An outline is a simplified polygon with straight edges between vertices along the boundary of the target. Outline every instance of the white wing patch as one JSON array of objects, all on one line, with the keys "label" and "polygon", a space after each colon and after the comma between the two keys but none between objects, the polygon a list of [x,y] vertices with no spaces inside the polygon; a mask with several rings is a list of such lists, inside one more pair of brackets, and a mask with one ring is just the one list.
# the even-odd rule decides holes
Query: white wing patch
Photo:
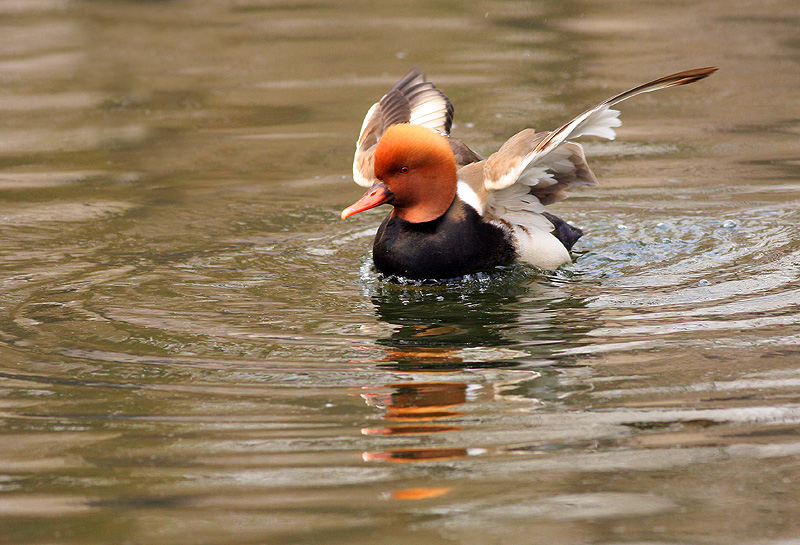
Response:
[{"label": "white wing patch", "polygon": [[441,133],[446,125],[447,102],[443,98],[437,95],[433,95],[424,102],[415,104],[411,112],[409,123],[416,125],[421,125]]},{"label": "white wing patch", "polygon": [[379,108],[379,103],[376,103],[371,106],[366,115],[362,123],[361,129],[359,133],[359,138],[356,143],[356,149],[358,150],[359,145],[363,142],[360,141],[363,139],[365,130],[372,117],[375,112],[376,108]]},{"label": "white wing patch", "polygon": [[479,215],[483,216],[485,210],[483,204],[473,189],[466,183],[462,181],[457,181],[457,195],[463,202],[469,205],[477,211]]},{"label": "white wing patch", "polygon": [[616,133],[613,128],[621,126],[621,120],[619,119],[620,111],[611,108],[607,105],[603,105],[596,110],[589,112],[585,119],[578,121],[580,117],[573,121],[579,122],[565,134],[562,141],[583,136],[595,136],[612,140],[616,138]]},{"label": "white wing patch", "polygon": [[550,233],[554,228],[551,222],[541,215],[545,210],[538,198],[527,191],[528,188],[521,184],[517,184],[507,188],[489,193],[488,203],[486,209],[486,217],[506,221],[512,224],[520,225],[530,229],[540,230]]}]

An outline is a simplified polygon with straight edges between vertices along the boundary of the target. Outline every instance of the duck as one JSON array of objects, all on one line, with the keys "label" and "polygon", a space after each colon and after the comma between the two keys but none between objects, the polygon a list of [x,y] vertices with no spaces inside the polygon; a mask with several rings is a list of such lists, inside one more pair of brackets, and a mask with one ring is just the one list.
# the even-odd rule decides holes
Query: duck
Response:
[{"label": "duck", "polygon": [[715,66],[681,71],[642,84],[600,102],[554,130],[538,132],[529,127],[510,137],[497,151],[485,159],[451,134],[455,109],[446,95],[414,67],[390,91],[368,109],[357,140],[353,164],[353,181],[368,189],[360,199],[340,212],[342,219],[387,203],[392,207],[379,226],[373,242],[372,257],[376,269],[385,277],[413,281],[442,281],[493,269],[519,261],[547,271],[572,263],[571,250],[584,231],[549,212],[544,207],[567,198],[566,189],[599,185],[587,163],[582,146],[572,140],[586,135],[614,140],[621,112],[611,107],[636,95],[700,81],[718,70]]}]

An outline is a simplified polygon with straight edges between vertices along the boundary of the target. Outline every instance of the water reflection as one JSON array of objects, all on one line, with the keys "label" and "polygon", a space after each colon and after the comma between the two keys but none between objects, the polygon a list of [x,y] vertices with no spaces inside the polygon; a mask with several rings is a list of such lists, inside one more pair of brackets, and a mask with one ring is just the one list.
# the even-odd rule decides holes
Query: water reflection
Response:
[{"label": "water reflection", "polygon": [[518,366],[520,358],[552,362],[554,351],[550,345],[554,342],[572,341],[580,344],[587,334],[601,324],[594,312],[583,312],[591,302],[580,290],[580,279],[573,280],[569,272],[559,272],[548,276],[523,264],[484,275],[432,286],[406,286],[380,280],[373,274],[362,274],[362,292],[370,298],[379,321],[393,326],[391,334],[376,340],[377,344],[388,347],[381,360],[374,360],[386,368],[401,371],[427,371],[478,368],[506,368]]},{"label": "water reflection", "polygon": [[[362,433],[366,435],[428,435],[460,431],[464,428],[459,425],[433,424],[429,422],[443,420],[456,421],[466,413],[456,410],[468,402],[468,384],[460,382],[411,382],[384,385],[383,392],[365,393],[361,395],[369,405],[381,411],[384,419],[389,420],[392,424],[379,428],[363,428]],[[374,452],[364,452],[362,456],[365,461],[379,461],[408,462],[440,460],[468,456],[469,449],[462,447],[433,447],[429,448],[400,448]],[[394,422],[401,422],[400,426]]]},{"label": "water reflection", "polygon": [[[578,329],[561,317],[567,310],[584,308],[585,304],[580,297],[553,299],[553,293],[537,298],[542,282],[553,281],[525,266],[517,266],[491,274],[430,286],[397,285],[368,275],[362,288],[369,294],[378,320],[395,326],[390,335],[376,341],[385,347],[378,359],[366,360],[394,373],[418,380],[380,384],[359,394],[368,405],[379,411],[386,424],[379,427],[366,427],[361,430],[365,436],[418,436],[417,445],[428,443],[424,437],[437,437],[442,444],[443,434],[458,434],[465,431],[464,424],[482,406],[504,401],[530,408],[542,405],[541,394],[550,401],[564,393],[564,387],[559,387],[558,372],[531,368],[531,351],[516,338],[519,330],[530,332],[533,326],[553,338],[563,339],[581,335],[590,325]],[[426,462],[480,455],[488,452],[484,444],[465,442],[464,437],[476,438],[468,431],[457,438],[443,441],[448,445],[416,446],[405,440],[402,447],[363,452],[365,461]],[[462,377],[481,372],[474,382],[464,381]],[[537,355],[546,356],[539,347]]]},{"label": "water reflection", "polygon": [[501,330],[506,325],[516,323],[519,317],[515,304],[529,291],[523,276],[522,267],[480,277],[431,286],[403,286],[383,281],[374,282],[369,291],[378,319],[400,327],[388,338],[380,339],[381,343],[395,348],[408,347],[449,347],[499,346],[511,344]]}]

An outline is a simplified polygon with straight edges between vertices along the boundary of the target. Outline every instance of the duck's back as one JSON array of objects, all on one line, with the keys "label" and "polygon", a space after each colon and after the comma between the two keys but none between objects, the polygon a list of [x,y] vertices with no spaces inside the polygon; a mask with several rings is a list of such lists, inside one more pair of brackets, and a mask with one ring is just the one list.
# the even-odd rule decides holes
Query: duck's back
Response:
[{"label": "duck's back", "polygon": [[511,237],[508,232],[493,224],[483,221],[477,211],[456,197],[447,212],[436,220],[420,223],[412,223],[389,214],[378,229],[373,246],[373,259],[378,270],[384,274],[418,280],[453,278],[511,262],[517,257]]}]

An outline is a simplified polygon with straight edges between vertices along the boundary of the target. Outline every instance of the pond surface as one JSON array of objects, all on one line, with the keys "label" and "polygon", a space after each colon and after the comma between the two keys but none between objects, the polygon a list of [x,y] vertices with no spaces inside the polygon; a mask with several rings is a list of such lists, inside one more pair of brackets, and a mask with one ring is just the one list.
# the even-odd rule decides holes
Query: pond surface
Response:
[{"label": "pond surface", "polygon": [[[0,378],[0,544],[238,544],[795,543],[800,533],[800,16],[795,0],[754,3],[737,0],[650,2],[288,2],[261,0],[110,1],[6,0],[0,3]],[[455,134],[486,155],[521,128],[552,129],[603,98],[660,75],[717,64],[719,73],[691,86],[641,96],[621,105],[623,125],[615,142],[587,138],[584,145],[601,187],[575,191],[552,211],[586,229],[572,264],[550,274],[522,266],[440,287],[402,287],[383,282],[370,267],[370,243],[384,208],[341,221],[338,213],[362,193],[350,177],[354,141],[367,108],[415,64],[449,95],[456,107]]]}]

